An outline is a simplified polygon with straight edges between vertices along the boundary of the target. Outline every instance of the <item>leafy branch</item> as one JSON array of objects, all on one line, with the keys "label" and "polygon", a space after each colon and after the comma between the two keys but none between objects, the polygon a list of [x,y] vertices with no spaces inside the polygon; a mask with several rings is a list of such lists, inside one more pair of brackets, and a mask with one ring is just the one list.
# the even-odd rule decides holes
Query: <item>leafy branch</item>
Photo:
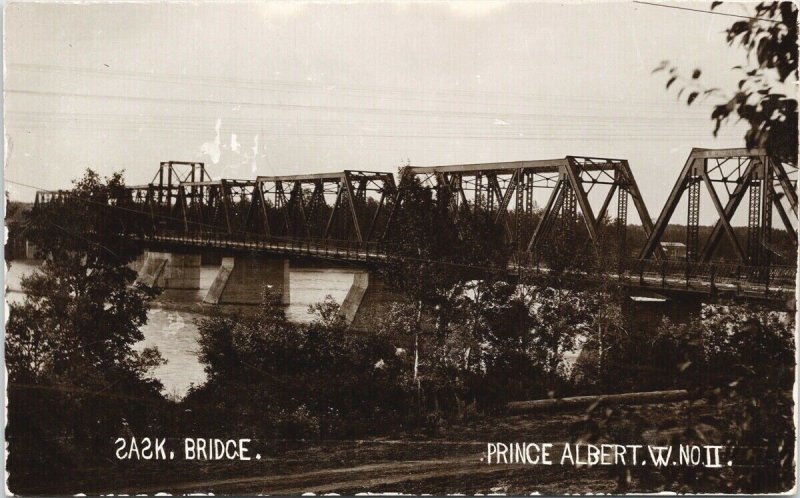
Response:
[{"label": "leafy branch", "polygon": [[[722,101],[715,105],[710,117],[715,123],[713,133],[716,138],[723,123],[727,123],[732,116],[738,116],[737,121],[745,120],[750,127],[744,136],[747,148],[763,148],[779,159],[793,164],[797,164],[797,99],[787,95],[787,89],[794,87],[797,80],[797,9],[792,2],[762,2],[754,7],[753,16],[749,19],[735,22],[725,30],[726,41],[729,46],[742,48],[746,54],[746,66],[738,65],[731,68],[741,74],[738,84],[732,93],[726,94],[720,88],[704,86],[701,80],[702,70],[694,69],[689,77],[683,75],[678,66],[665,59],[652,72],[666,71],[668,76],[666,88],[679,84],[678,99],[686,95],[686,104],[691,105],[699,98],[703,101],[710,97],[719,97]],[[712,10],[723,3],[715,0],[711,6]]]}]

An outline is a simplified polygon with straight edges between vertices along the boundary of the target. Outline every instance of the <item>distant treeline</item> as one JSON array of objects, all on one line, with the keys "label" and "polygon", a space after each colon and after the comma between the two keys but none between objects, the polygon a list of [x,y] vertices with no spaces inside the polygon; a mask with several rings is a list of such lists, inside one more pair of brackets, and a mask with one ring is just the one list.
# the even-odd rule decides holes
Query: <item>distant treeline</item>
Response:
[{"label": "distant treeline", "polygon": [[9,260],[25,258],[26,252],[24,230],[24,224],[25,216],[32,208],[34,204],[15,201],[9,201],[6,205],[6,210],[5,223],[8,230],[8,236],[5,247],[5,258]]},{"label": "distant treeline", "polygon": [[[796,266],[797,250],[789,233],[783,229],[773,228],[771,241],[772,265]],[[628,225],[628,256],[633,257],[638,256],[638,252],[644,245],[646,241],[645,231],[641,225]],[[727,237],[723,235],[715,253],[714,261],[722,263],[740,263],[739,257]],[[686,225],[669,224],[664,233],[662,242],[675,242],[686,243]],[[734,226],[734,231],[743,250],[747,252],[748,227],[740,226]],[[699,226],[699,249],[701,250],[713,230],[713,226]]]}]

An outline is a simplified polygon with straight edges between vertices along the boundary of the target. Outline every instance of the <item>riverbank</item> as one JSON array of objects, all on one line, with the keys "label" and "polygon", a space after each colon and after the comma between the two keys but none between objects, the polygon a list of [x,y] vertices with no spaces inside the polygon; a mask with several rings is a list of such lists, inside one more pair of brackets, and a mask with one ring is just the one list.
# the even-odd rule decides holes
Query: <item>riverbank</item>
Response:
[{"label": "riverbank", "polygon": [[[147,323],[141,328],[145,339],[137,344],[137,348],[157,346],[168,363],[153,370],[153,377],[161,381],[164,386],[164,393],[174,399],[182,398],[192,384],[197,385],[205,381],[206,375],[197,358],[197,321],[216,312],[243,314],[257,312],[259,306],[247,305],[210,305],[202,302],[218,271],[218,265],[204,265],[201,269],[199,290],[165,290],[151,302]],[[291,302],[286,308],[287,317],[291,320],[302,323],[312,320],[313,316],[308,313],[308,306],[324,300],[328,294],[341,303],[352,285],[352,270],[306,267],[291,270]],[[32,272],[41,264],[41,260],[16,259],[8,262],[5,276],[6,302],[21,302],[25,299],[21,287],[21,279]]]}]

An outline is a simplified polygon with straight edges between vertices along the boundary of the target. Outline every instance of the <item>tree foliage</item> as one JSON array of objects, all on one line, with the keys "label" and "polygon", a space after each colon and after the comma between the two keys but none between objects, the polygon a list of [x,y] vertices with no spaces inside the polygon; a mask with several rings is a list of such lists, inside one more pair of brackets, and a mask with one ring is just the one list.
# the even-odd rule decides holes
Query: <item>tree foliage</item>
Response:
[{"label": "tree foliage", "polygon": [[[384,275],[391,284],[409,294],[415,300],[434,302],[450,292],[454,286],[474,278],[476,274],[491,275],[493,271],[501,270],[510,253],[510,247],[506,244],[502,230],[494,221],[489,212],[473,212],[469,206],[463,205],[458,213],[452,213],[445,191],[434,195],[435,191],[422,185],[417,177],[405,178],[402,202],[402,209],[398,209],[386,242],[387,247],[397,264],[388,266]],[[454,215],[460,220],[458,224],[451,222]]]},{"label": "tree foliage", "polygon": [[330,300],[314,309],[318,319],[309,325],[288,322],[278,295],[267,291],[264,303],[257,313],[241,315],[222,314],[204,319],[199,324],[200,360],[205,366],[209,381],[190,392],[182,404],[189,410],[187,429],[204,436],[210,433],[238,437],[246,433],[262,438],[329,438],[354,436],[383,431],[388,427],[402,428],[405,423],[410,390],[405,389],[396,350],[378,336],[348,333],[337,315],[337,306]]},{"label": "tree foliage", "polygon": [[[667,90],[677,81],[683,85],[677,94],[679,98],[685,95],[687,105],[691,105],[699,98],[716,97],[722,99],[722,103],[715,104],[711,117],[715,124],[714,131],[715,137],[723,124],[733,116],[748,123],[749,128],[744,137],[747,148],[764,148],[781,161],[797,164],[798,136],[797,101],[795,97],[797,77],[798,40],[797,33],[798,9],[793,2],[784,1],[760,2],[754,7],[751,18],[735,22],[725,30],[727,45],[742,48],[746,54],[746,63],[732,68],[741,75],[736,87],[727,93],[717,87],[710,88],[702,84],[702,71],[698,69],[693,70],[690,77],[685,77],[676,65],[665,59],[654,71],[668,71]],[[712,10],[724,2],[714,1],[711,6]]]},{"label": "tree foliage", "polygon": [[652,469],[621,467],[610,469],[618,475],[621,491],[636,489],[654,491],[736,493],[768,493],[785,492],[794,485],[795,473],[794,455],[795,435],[792,389],[795,377],[794,319],[791,314],[769,311],[746,305],[707,306],[702,314],[678,324],[667,320],[648,334],[619,334],[604,367],[611,374],[601,380],[609,390],[618,385],[628,390],[688,389],[691,401],[675,409],[672,420],[664,421],[656,428],[643,416],[641,408],[591,407],[585,419],[576,426],[576,433],[582,440],[597,441],[605,439],[636,444],[709,444],[723,446],[722,462],[732,461],[732,467],[716,468],[679,466],[654,473]]},{"label": "tree foliage", "polygon": [[144,337],[139,328],[147,321],[147,311],[155,290],[132,284],[137,274],[126,265],[135,253],[119,236],[123,229],[117,218],[100,207],[123,187],[122,177],[118,173],[104,181],[94,172],[88,170],[84,177],[74,183],[74,195],[53,209],[41,205],[33,210],[26,222],[26,233],[44,259],[40,268],[20,282],[26,298],[23,303],[11,303],[6,330],[6,361],[9,379],[9,422],[7,434],[11,449],[12,482],[24,472],[58,472],[75,460],[100,458],[109,452],[109,438],[135,427],[143,427],[154,422],[148,414],[151,408],[162,404],[161,383],[148,377],[149,371],[163,361],[157,350],[135,348]]}]

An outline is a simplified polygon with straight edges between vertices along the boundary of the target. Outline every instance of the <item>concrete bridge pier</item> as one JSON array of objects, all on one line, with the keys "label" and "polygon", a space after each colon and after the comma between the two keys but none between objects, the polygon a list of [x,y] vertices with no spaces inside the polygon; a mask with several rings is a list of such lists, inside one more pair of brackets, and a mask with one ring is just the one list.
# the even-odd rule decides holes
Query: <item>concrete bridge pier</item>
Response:
[{"label": "concrete bridge pier", "polygon": [[375,330],[386,313],[391,303],[403,301],[403,297],[387,287],[385,283],[378,277],[365,271],[354,274],[353,283],[340,307],[340,314],[351,329],[362,332],[371,332]]},{"label": "concrete bridge pier", "polygon": [[[653,336],[665,317],[674,323],[685,323],[692,319],[700,316],[703,303],[698,296],[690,296],[682,298],[670,297],[646,291],[630,291],[623,296],[621,308],[622,320],[625,328],[633,340],[642,340]],[[573,380],[594,382],[602,364],[600,354],[598,350],[598,341],[590,340],[583,347],[577,358],[572,372]]]},{"label": "concrete bridge pier", "polygon": [[139,271],[137,282],[166,289],[184,289],[191,290],[200,288],[200,254],[182,254],[178,253],[145,251],[144,260]]},{"label": "concrete bridge pier", "polygon": [[674,323],[685,323],[700,316],[703,304],[699,296],[688,296],[684,298],[673,296],[669,297],[653,293],[644,294],[629,294],[624,298],[622,312],[626,325],[633,331],[648,333],[658,327],[664,318],[668,318]]},{"label": "concrete bridge pier", "polygon": [[280,293],[282,304],[290,304],[290,284],[289,259],[274,259],[252,256],[236,256],[234,257],[223,257],[217,274],[203,302],[207,304],[261,304],[263,299],[264,286],[268,285]]}]

